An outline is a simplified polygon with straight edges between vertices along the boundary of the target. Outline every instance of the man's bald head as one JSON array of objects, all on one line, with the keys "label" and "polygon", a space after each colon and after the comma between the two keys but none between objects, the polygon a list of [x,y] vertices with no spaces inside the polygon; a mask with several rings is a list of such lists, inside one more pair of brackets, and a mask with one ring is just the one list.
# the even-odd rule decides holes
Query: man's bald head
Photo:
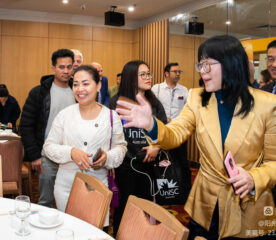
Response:
[{"label": "man's bald head", "polygon": [[102,65],[96,62],[92,62],[91,65],[95,68],[96,68],[99,74],[100,78],[100,80],[102,80],[103,72]]}]

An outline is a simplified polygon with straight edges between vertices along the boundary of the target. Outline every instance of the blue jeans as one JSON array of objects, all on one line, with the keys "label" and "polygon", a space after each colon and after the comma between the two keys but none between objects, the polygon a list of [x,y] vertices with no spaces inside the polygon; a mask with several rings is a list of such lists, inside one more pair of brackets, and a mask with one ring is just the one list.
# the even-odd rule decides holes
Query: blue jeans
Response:
[{"label": "blue jeans", "polygon": [[54,193],[54,187],[56,175],[58,170],[59,164],[56,163],[50,160],[45,157],[42,157],[42,163],[44,170],[44,174],[43,176],[40,172],[39,179],[39,191],[40,195],[39,199],[38,204],[49,207],[53,207]]}]

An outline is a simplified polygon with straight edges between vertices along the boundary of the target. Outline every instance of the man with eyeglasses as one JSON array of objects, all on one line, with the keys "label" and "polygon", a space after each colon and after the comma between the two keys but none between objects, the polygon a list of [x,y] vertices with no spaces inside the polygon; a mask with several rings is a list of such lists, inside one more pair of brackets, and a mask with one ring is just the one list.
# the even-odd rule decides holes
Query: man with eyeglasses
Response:
[{"label": "man with eyeglasses", "polygon": [[19,129],[20,134],[21,134],[24,147],[24,161],[31,161],[32,169],[40,173],[39,178],[39,189],[40,195],[38,204],[43,205],[48,207],[52,207],[54,198],[53,194],[55,179],[58,168],[58,164],[53,162],[44,156],[42,148],[50,130],[52,123],[55,117],[61,110],[70,105],[75,103],[75,99],[71,88],[69,85],[69,81],[73,73],[74,53],[68,49],[59,49],[52,54],[52,70],[54,75],[49,75],[41,77],[41,83],[30,91],[23,108]]},{"label": "man with eyeglasses", "polygon": [[[189,93],[187,88],[179,84],[178,82],[182,73],[182,72],[178,63],[174,62],[175,63],[168,63],[164,69],[164,73],[165,81],[159,84],[155,84],[152,88],[152,90],[158,99],[162,104],[165,110],[168,122],[177,117],[186,103]],[[186,199],[188,196],[191,186],[191,176],[187,159],[187,141],[179,147],[171,150],[170,153],[173,158],[174,159],[178,160],[181,165],[183,174],[186,180],[185,184],[185,190],[188,195],[182,196]]]},{"label": "man with eyeglasses", "polygon": [[169,122],[173,119],[177,117],[185,104],[188,96],[188,92],[187,88],[177,83],[180,79],[182,72],[178,63],[169,63],[165,66],[164,71],[165,80],[164,82],[159,84],[155,84],[152,88],[152,90],[156,96],[163,105]]},{"label": "man with eyeglasses", "polygon": [[276,87],[275,82],[276,84],[276,40],[275,40],[271,42],[270,42],[267,47],[267,56],[266,61],[267,65],[267,69],[269,72],[273,81],[273,82],[262,87],[261,89],[272,93],[275,94],[276,94]]}]

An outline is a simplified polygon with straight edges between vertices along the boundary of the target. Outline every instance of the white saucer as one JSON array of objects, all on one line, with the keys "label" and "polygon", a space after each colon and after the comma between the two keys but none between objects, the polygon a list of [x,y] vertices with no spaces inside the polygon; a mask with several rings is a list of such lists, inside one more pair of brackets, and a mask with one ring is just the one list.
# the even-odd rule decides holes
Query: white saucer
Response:
[{"label": "white saucer", "polygon": [[44,224],[39,221],[39,217],[38,214],[32,214],[34,215],[30,215],[28,221],[29,219],[29,223],[34,226],[40,228],[45,228],[45,229],[49,228],[53,228],[58,226],[62,224],[63,223],[63,219],[60,215],[57,221],[56,222],[56,223],[50,225]]},{"label": "white saucer", "polygon": [[92,235],[83,236],[79,236],[74,239],[79,240],[85,240],[90,239],[93,240],[91,239],[96,240],[110,240],[113,238],[107,237],[98,237],[92,234]]}]

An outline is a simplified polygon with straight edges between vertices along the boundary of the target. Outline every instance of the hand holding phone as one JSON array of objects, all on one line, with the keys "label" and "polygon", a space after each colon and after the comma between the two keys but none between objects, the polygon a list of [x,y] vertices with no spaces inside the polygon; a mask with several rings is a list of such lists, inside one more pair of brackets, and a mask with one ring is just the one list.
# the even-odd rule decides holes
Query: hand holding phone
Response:
[{"label": "hand holding phone", "polygon": [[101,155],[101,148],[98,148],[94,155],[93,154],[91,161],[92,159],[91,163],[94,163]]},{"label": "hand holding phone", "polygon": [[228,151],[224,160],[224,166],[229,177],[230,178],[231,178],[239,174],[239,171],[236,165],[233,157],[230,151]]},{"label": "hand holding phone", "polygon": [[[228,178],[232,178],[239,174],[239,171],[236,165],[233,157],[230,151],[228,151],[224,160],[223,163],[228,176],[230,177]],[[233,183],[232,185],[232,186],[235,191],[234,185],[233,187]]]}]

